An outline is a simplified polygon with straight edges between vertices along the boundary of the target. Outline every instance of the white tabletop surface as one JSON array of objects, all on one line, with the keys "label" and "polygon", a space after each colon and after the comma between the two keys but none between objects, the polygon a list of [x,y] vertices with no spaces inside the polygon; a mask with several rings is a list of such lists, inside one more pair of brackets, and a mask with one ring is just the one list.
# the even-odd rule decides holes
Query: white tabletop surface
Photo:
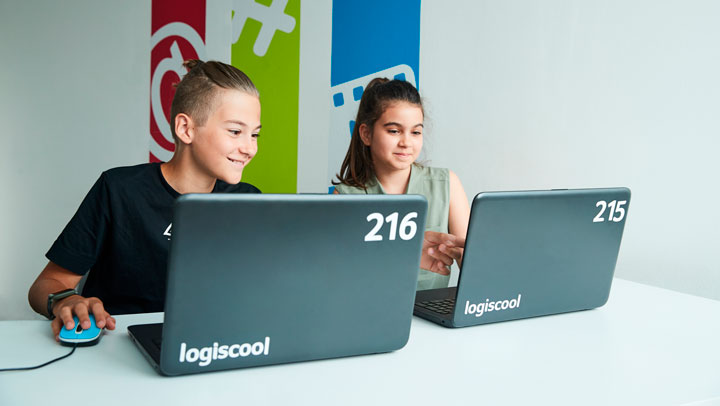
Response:
[{"label": "white tabletop surface", "polygon": [[[459,404],[678,405],[720,405],[720,302],[616,279],[607,305],[595,310],[450,330],[414,317],[408,346],[393,353],[253,368],[169,378],[157,375],[125,332],[128,325],[162,320],[162,314],[118,316],[118,329],[106,333],[98,346],[79,348],[71,357],[38,370],[0,373],[0,405],[37,405],[66,404],[65,400],[78,399],[74,404],[249,404]],[[54,343],[47,321],[0,321],[0,368],[35,365],[66,353],[69,349]]]}]

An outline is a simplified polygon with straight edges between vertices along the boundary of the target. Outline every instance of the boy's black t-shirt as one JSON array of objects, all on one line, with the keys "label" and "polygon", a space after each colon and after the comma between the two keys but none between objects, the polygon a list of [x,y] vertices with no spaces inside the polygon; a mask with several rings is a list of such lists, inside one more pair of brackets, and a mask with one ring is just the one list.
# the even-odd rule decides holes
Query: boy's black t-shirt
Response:
[{"label": "boy's black t-shirt", "polygon": [[[172,209],[175,199],[180,195],[167,183],[162,174],[159,163],[150,163],[127,167],[114,168],[103,173],[91,189],[70,221],[45,256],[60,266],[80,275],[90,272],[81,294],[86,297],[99,297],[109,314],[120,314],[163,311],[165,296],[167,259],[172,231]],[[260,193],[259,189],[247,183],[230,184],[217,180],[212,193]]]}]

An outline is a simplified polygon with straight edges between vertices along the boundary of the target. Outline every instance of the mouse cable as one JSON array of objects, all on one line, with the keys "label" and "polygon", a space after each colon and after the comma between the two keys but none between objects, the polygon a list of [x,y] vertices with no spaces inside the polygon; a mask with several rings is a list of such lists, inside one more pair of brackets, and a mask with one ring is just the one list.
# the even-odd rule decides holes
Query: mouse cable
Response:
[{"label": "mouse cable", "polygon": [[73,354],[77,347],[77,344],[74,344],[70,352],[64,355],[44,363],[40,365],[29,367],[8,368],[0,369],[0,372],[14,371],[31,370],[37,369],[48,365],[68,357]]}]

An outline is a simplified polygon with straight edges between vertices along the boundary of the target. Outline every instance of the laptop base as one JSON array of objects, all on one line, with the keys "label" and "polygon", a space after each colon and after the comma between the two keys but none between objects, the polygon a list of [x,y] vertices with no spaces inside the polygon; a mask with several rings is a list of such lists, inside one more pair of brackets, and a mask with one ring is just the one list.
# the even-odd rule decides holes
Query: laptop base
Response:
[{"label": "laptop base", "polygon": [[144,324],[127,326],[128,334],[140,350],[156,371],[162,373],[160,370],[160,360],[162,333],[163,323],[153,323],[151,324]]},{"label": "laptop base", "polygon": [[[457,287],[432,289],[417,291],[414,309],[414,315],[425,319],[437,324],[447,327],[454,327],[452,321],[454,306],[454,302],[457,295]],[[452,302],[453,306],[446,304]]]}]

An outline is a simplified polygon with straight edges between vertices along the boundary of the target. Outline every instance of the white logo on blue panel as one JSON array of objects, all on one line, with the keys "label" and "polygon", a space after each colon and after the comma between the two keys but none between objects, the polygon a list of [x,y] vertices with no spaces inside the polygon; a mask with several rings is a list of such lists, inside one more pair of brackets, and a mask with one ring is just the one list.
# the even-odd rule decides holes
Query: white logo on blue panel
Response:
[{"label": "white logo on blue panel", "polygon": [[[329,183],[339,171],[348,148],[359,103],[365,87],[373,78],[382,77],[407,81],[418,87],[420,18],[420,0],[401,0],[390,2],[375,0],[352,2],[334,0],[333,5],[331,69],[331,121],[328,151],[328,165]],[[387,24],[379,16],[393,15],[393,24]],[[403,27],[402,31],[396,28]]]}]

